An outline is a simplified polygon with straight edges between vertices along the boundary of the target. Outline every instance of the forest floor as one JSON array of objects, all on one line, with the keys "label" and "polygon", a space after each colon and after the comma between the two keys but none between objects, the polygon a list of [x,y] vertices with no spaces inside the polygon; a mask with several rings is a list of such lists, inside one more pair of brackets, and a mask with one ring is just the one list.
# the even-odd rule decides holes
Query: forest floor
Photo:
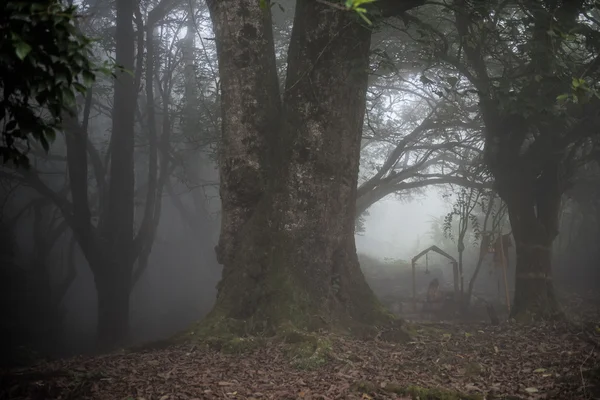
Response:
[{"label": "forest floor", "polygon": [[[229,354],[194,345],[177,346],[160,349],[86,357],[42,363],[26,369],[14,370],[0,377],[0,399],[109,399],[113,400],[238,399],[411,399],[420,392],[421,399],[589,399],[600,398],[600,349],[594,344],[597,327],[591,326],[586,332],[572,327],[551,325],[523,326],[507,323],[499,326],[447,324],[414,325],[413,339],[409,343],[397,344],[377,340],[363,341],[328,335],[320,336],[320,343],[328,343],[323,365],[317,362],[310,369],[290,356],[289,345],[281,342],[259,347],[241,354]],[[424,393],[421,388],[452,390],[474,397],[454,396],[445,391]]]}]

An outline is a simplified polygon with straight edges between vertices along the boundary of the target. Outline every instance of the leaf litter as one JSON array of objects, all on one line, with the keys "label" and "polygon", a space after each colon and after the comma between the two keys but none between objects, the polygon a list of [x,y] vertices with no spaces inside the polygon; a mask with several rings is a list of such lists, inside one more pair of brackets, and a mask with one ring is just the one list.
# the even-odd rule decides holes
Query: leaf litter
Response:
[{"label": "leaf litter", "polygon": [[[565,324],[526,326],[508,323],[500,326],[430,323],[415,326],[413,339],[409,343],[399,344],[376,340],[357,340],[346,337],[326,335],[332,344],[331,354],[327,363],[314,369],[298,369],[286,355],[282,343],[275,343],[241,354],[226,354],[200,346],[184,345],[129,353],[121,352],[96,357],[82,356],[69,359],[40,363],[32,367],[6,371],[0,378],[0,399],[107,399],[116,400],[271,399],[404,399],[418,398],[416,394],[391,389],[395,387],[438,388],[464,394],[447,399],[475,398],[488,399],[600,399],[600,346]],[[440,397],[421,395],[421,399],[436,399]]]}]

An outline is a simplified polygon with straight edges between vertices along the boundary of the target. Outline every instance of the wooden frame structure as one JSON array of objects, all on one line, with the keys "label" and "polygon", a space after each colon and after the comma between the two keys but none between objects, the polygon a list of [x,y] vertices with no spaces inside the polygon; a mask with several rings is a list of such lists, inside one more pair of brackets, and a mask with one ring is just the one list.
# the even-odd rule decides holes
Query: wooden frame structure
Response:
[{"label": "wooden frame structure", "polygon": [[460,300],[459,278],[458,263],[456,259],[436,246],[434,245],[422,251],[418,254],[412,258],[411,262],[412,268],[412,276],[413,308],[416,312],[416,262],[422,257],[431,251],[437,253],[450,260],[453,268],[454,287],[455,297],[456,301]]}]

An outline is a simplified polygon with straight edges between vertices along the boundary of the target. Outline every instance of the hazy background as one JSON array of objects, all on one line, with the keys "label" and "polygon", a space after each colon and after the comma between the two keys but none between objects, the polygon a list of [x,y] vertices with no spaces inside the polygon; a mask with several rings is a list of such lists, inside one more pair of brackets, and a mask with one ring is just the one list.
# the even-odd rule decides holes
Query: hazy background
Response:
[{"label": "hazy background", "polygon": [[357,251],[382,259],[388,258],[409,260],[416,254],[414,250],[418,247],[422,250],[432,242],[429,232],[431,228],[432,216],[439,218],[450,211],[451,205],[442,196],[439,189],[429,188],[422,194],[415,195],[413,200],[398,200],[394,196],[390,196],[372,206],[369,210],[369,214],[365,219],[365,233],[356,235],[356,241]]}]

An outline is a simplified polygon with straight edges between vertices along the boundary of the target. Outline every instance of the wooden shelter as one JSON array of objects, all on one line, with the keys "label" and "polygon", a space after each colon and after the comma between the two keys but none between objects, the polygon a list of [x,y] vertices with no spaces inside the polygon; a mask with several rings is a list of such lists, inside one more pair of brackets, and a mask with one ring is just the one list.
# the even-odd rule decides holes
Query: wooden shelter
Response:
[{"label": "wooden shelter", "polygon": [[454,284],[455,300],[458,302],[460,299],[459,278],[458,263],[456,259],[445,252],[438,247],[434,245],[422,251],[414,257],[413,257],[411,261],[412,269],[412,281],[413,303],[413,307],[416,312],[416,262],[422,257],[431,251],[441,255],[446,258],[450,260],[452,265],[453,271]]}]

